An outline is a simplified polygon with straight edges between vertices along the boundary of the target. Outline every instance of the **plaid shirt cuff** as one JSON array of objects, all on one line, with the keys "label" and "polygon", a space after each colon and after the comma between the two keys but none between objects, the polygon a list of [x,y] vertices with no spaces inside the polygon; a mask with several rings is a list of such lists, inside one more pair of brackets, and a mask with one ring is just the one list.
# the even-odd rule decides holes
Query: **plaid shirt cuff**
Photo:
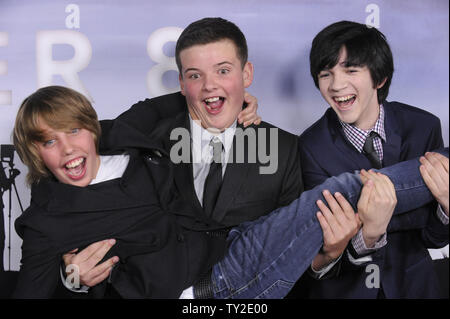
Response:
[{"label": "plaid shirt cuff", "polygon": [[448,225],[449,223],[449,216],[446,215],[441,206],[442,205],[438,205],[436,214],[437,214],[438,219],[445,225]]},{"label": "plaid shirt cuff", "polygon": [[362,227],[352,239],[351,241],[355,252],[360,256],[362,256],[370,254],[385,246],[387,243],[387,233],[384,233],[379,240],[375,243],[374,247],[368,248],[365,243],[362,232]]}]

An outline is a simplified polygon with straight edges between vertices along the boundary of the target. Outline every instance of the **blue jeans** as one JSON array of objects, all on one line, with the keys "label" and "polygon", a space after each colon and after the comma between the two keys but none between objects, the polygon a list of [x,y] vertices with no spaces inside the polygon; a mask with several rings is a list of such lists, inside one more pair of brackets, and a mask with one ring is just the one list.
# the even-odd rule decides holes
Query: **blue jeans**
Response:
[{"label": "blue jeans", "polygon": [[[323,198],[322,191],[326,189],[332,193],[339,192],[345,196],[352,206],[356,208],[362,186],[359,174],[344,173],[336,177],[332,177],[311,190],[305,192],[288,206],[280,208],[252,222],[248,222],[232,229],[227,239],[228,243],[228,251],[225,258],[213,267],[211,279],[215,298],[265,298],[284,298],[303,273],[307,270],[323,243],[323,234],[316,215],[317,210],[316,201]],[[381,169],[380,172],[388,176],[394,185],[398,202],[394,214],[400,214],[419,207],[433,200],[433,196],[425,185],[418,168],[420,164],[417,158]],[[441,153],[448,157],[448,147]]]}]

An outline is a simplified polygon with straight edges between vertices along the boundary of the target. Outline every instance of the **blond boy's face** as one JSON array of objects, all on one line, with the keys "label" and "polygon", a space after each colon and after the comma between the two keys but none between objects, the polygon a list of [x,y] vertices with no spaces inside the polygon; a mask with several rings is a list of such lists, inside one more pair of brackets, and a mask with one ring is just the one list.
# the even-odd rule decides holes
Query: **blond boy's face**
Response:
[{"label": "blond boy's face", "polygon": [[41,128],[45,133],[45,142],[35,142],[40,156],[46,166],[57,179],[62,183],[83,187],[89,185],[92,180],[96,177],[100,162],[100,159],[97,153],[93,134],[88,130],[81,128],[70,128],[66,131],[61,131],[53,129],[43,122],[40,123]]}]

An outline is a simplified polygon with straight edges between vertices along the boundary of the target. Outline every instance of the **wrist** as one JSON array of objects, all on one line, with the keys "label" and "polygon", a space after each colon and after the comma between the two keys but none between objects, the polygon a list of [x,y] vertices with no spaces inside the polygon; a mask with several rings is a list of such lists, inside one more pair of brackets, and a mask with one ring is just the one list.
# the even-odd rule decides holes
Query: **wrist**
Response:
[{"label": "wrist", "polygon": [[365,229],[363,226],[362,231],[362,236],[365,244],[367,248],[373,248],[386,231],[386,228],[375,229],[371,229],[367,227]]},{"label": "wrist", "polygon": [[322,269],[327,266],[334,261],[337,257],[335,258],[324,253],[321,252],[316,255],[311,264],[312,269],[316,271],[318,271]]}]

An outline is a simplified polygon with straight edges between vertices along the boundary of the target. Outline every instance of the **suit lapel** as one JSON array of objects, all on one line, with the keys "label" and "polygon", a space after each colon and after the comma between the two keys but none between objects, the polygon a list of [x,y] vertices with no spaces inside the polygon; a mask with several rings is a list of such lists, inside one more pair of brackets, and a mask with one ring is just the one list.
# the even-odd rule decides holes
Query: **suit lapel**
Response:
[{"label": "suit lapel", "polygon": [[[189,202],[193,203],[196,208],[203,209],[196,195],[195,190],[193,179],[192,154],[190,150],[190,160],[187,164],[182,162],[174,165],[174,179],[178,189],[183,197]],[[171,129],[180,128],[186,128],[190,133],[190,124],[188,115],[187,111],[177,116]],[[167,151],[170,153],[171,148],[179,141],[177,140],[170,140],[170,132],[168,132],[167,137],[165,141]],[[189,140],[189,145],[191,148],[191,144]]]},{"label": "suit lapel", "polygon": [[342,157],[347,159],[348,161],[354,168],[356,170],[363,168],[370,168],[371,166],[370,162],[365,155],[358,152],[354,147],[347,139],[340,123],[336,115],[332,109],[329,109],[329,123],[330,133],[332,137],[336,149],[340,152]]},{"label": "suit lapel", "polygon": [[[229,159],[224,176],[222,186],[216,204],[213,214],[212,218],[216,221],[222,221],[225,216],[228,209],[235,199],[237,194],[239,191],[243,182],[247,179],[248,172],[251,164],[247,163],[247,155],[248,148],[245,142],[245,150],[244,163],[236,163],[236,157]],[[233,147],[233,152],[230,152],[230,157],[232,157],[236,150],[236,137],[234,135],[232,149]],[[243,127],[238,124],[237,127],[243,129]]]},{"label": "suit lapel", "polygon": [[399,162],[400,161],[401,147],[402,141],[401,137],[398,132],[396,122],[395,113],[392,108],[391,104],[389,102],[385,102],[383,105],[385,112],[385,121],[384,121],[386,137],[386,141],[383,145],[383,166],[389,166]]}]

